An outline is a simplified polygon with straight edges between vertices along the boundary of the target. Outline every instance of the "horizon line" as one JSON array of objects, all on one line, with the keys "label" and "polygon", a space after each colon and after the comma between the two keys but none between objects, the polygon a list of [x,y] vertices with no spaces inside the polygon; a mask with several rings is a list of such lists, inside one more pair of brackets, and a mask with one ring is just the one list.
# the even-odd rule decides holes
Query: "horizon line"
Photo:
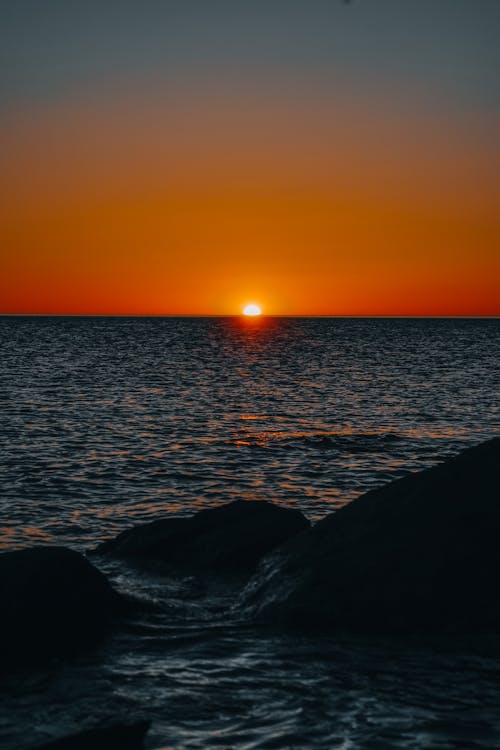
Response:
[{"label": "horizon line", "polygon": [[[267,314],[263,313],[252,319],[267,318],[286,318],[353,319],[485,319],[500,319],[500,314],[426,314],[407,315],[403,314],[298,314]],[[11,317],[46,317],[77,318],[237,318],[248,319],[243,313],[214,314],[189,314],[167,313],[24,313],[0,313],[0,318]]]}]

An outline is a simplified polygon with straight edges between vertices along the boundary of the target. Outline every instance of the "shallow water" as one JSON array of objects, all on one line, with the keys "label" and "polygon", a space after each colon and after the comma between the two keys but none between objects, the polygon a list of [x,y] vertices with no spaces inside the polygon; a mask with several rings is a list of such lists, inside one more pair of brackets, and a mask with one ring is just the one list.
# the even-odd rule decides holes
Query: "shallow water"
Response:
[{"label": "shallow water", "polygon": [[[366,490],[492,436],[498,429],[498,365],[500,326],[496,320],[353,320],[342,319],[8,318],[0,318],[0,393],[2,414],[0,476],[0,544],[4,549],[53,542],[86,549],[126,527],[169,512],[180,513],[240,497],[269,499],[301,509],[309,518],[317,519]],[[496,643],[422,642],[296,636],[257,630],[226,615],[237,592],[232,586],[215,588],[193,578],[164,578],[134,571],[123,564],[96,560],[120,588],[157,601],[158,612],[138,617],[96,652],[39,673],[13,675],[0,688],[0,745],[7,750],[24,750],[45,739],[108,720],[142,718],[154,720],[147,747],[196,748],[305,748],[331,749],[500,748],[500,649]]]},{"label": "shallow water", "polygon": [[3,749],[29,749],[37,742],[99,724],[146,718],[153,722],[145,747],[199,750],[209,748],[247,750],[267,749],[370,750],[500,748],[500,642],[484,640],[476,641],[441,639],[422,641],[297,635],[262,630],[228,618],[225,614],[233,596],[231,589],[206,589],[196,579],[167,579],[139,573],[115,563],[104,566],[121,587],[155,598],[158,612],[137,617],[98,650],[67,663],[54,664],[47,671],[13,675],[0,686],[0,737]]}]

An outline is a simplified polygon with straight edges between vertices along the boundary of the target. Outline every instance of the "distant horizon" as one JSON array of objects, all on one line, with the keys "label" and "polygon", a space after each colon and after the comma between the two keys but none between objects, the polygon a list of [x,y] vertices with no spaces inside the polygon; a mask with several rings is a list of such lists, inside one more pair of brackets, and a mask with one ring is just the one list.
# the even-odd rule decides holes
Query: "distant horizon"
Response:
[{"label": "distant horizon", "polygon": [[160,313],[156,314],[148,313],[122,313],[116,314],[106,313],[0,313],[0,317],[49,317],[72,318],[239,318],[249,321],[249,325],[255,324],[259,318],[283,318],[354,319],[488,319],[495,320],[500,318],[500,314],[482,315],[441,315],[425,314],[415,315],[393,314],[272,314],[263,313],[256,318],[249,319],[241,313],[217,314],[192,314]]}]

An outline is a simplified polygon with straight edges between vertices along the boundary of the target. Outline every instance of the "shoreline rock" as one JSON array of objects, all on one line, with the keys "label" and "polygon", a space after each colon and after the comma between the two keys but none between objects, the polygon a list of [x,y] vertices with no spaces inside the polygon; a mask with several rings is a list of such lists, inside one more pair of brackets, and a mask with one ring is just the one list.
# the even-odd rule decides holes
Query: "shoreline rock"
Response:
[{"label": "shoreline rock", "polygon": [[99,545],[94,552],[137,562],[161,563],[193,571],[206,571],[233,574],[247,574],[253,572],[262,557],[289,539],[310,528],[310,522],[297,510],[285,508],[266,501],[239,501],[203,510],[190,517],[175,517],[162,519],[126,530],[113,539]]},{"label": "shoreline rock", "polygon": [[150,727],[150,721],[141,721],[130,724],[115,724],[107,727],[84,730],[75,734],[69,735],[38,745],[34,750],[98,750],[102,748],[106,750],[142,750],[144,738]]},{"label": "shoreline rock", "polygon": [[264,560],[242,594],[237,611],[255,621],[284,626],[356,632],[408,633],[413,632],[498,632],[500,628],[500,598],[497,585],[500,565],[500,437],[464,451],[455,457],[429,469],[412,474],[363,495],[283,546]]},{"label": "shoreline rock", "polygon": [[114,619],[126,613],[133,606],[111,586],[106,577],[81,554],[73,550],[62,547],[42,546],[0,553],[0,661],[2,670],[28,666],[37,666],[55,657],[71,656],[99,642],[110,630]]}]

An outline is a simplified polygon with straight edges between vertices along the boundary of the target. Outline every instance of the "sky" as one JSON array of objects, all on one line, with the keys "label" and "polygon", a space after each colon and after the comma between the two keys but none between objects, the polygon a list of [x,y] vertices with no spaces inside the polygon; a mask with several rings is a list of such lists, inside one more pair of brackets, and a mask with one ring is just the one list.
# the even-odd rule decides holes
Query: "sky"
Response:
[{"label": "sky", "polygon": [[250,301],[272,315],[500,315],[500,2],[493,0],[159,0],[127,1],[1,0],[0,13],[0,313],[236,315]]}]

